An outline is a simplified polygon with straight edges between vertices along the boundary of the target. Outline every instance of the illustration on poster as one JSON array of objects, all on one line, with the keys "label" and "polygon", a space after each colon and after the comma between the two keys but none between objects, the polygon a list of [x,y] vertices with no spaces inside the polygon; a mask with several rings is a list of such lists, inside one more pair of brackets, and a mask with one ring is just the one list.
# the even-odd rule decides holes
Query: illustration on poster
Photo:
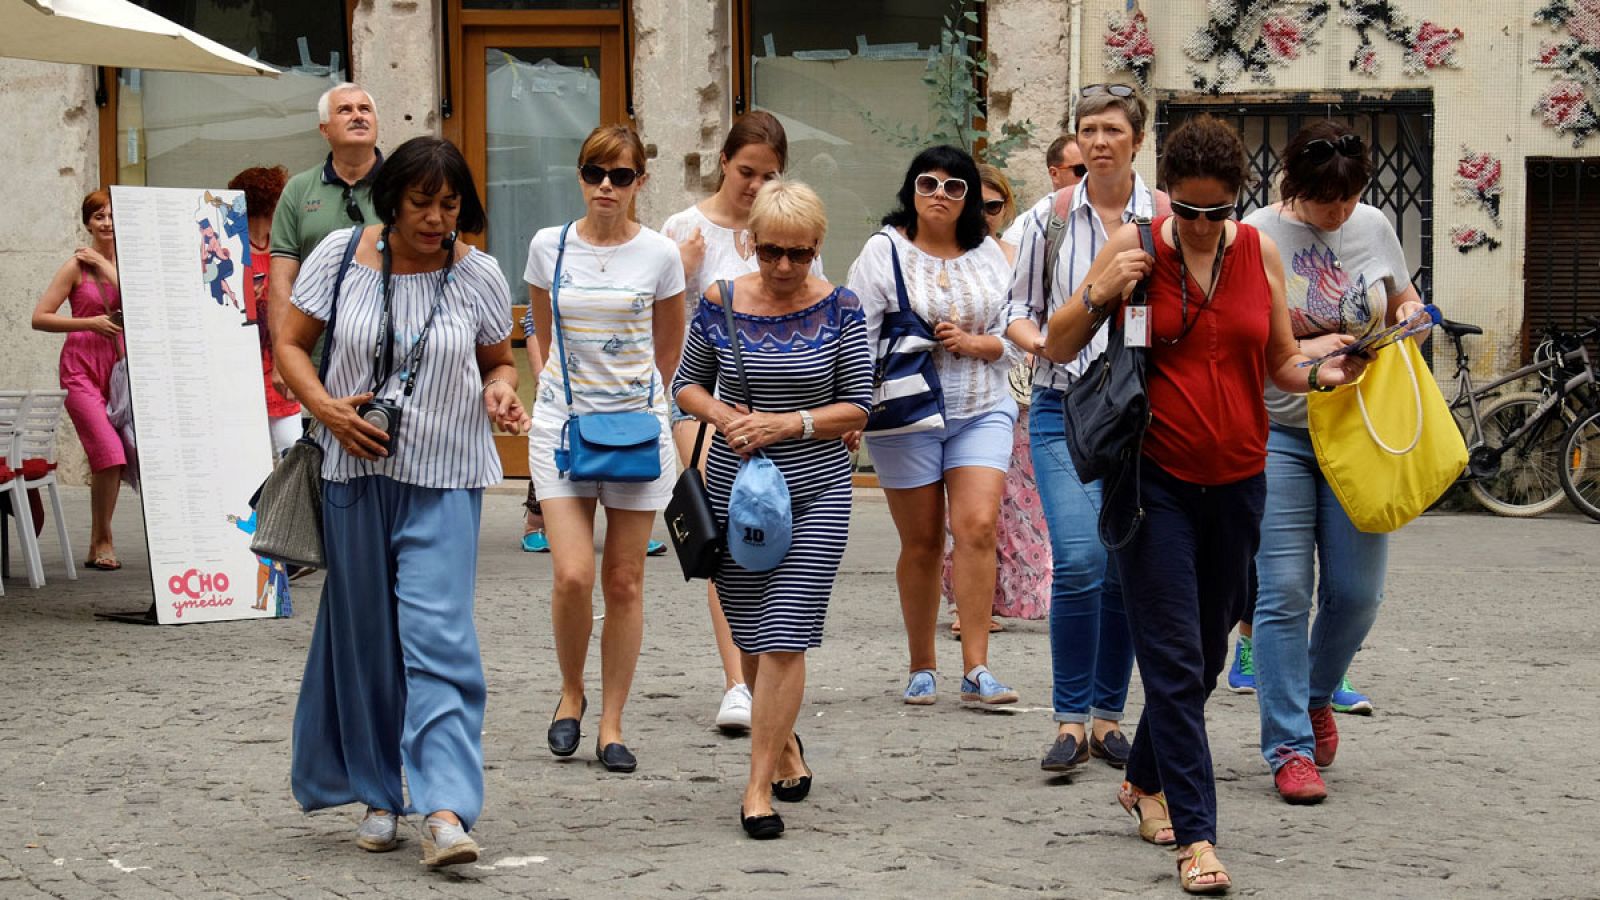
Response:
[{"label": "illustration on poster", "polygon": [[[282,562],[257,555],[258,567],[255,602],[250,608],[270,612],[279,617],[290,617],[292,613],[287,569]],[[247,536],[254,535],[256,528],[256,512],[252,509],[248,517],[243,518],[232,514],[227,515],[227,520]]]}]

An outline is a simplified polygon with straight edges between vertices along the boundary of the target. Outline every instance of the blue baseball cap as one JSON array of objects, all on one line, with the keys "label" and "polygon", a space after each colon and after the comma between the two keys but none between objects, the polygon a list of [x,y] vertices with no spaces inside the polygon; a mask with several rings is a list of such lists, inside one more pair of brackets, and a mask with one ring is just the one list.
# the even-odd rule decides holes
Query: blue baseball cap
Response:
[{"label": "blue baseball cap", "polygon": [[743,461],[730,492],[727,526],[727,548],[734,561],[744,569],[754,572],[765,572],[777,567],[787,555],[792,540],[792,518],[790,494],[784,477],[775,464],[762,455]]}]

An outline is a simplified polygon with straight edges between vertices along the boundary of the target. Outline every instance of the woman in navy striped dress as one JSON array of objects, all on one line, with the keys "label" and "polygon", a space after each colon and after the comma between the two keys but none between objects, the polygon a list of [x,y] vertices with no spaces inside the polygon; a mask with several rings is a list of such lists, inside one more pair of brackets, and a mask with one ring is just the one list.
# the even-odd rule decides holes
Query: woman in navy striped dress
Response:
[{"label": "woman in navy striped dress", "polygon": [[[827,230],[822,204],[812,190],[798,183],[772,182],[759,193],[748,219],[760,270],[732,281],[730,297],[717,285],[708,290],[694,314],[673,389],[680,409],[716,429],[707,463],[707,490],[720,521],[726,521],[730,491],[742,460],[761,450],[785,476],[791,496],[793,531],[789,554],[771,571],[752,573],[726,557],[714,581],[753,695],[750,779],[741,802],[741,824],[752,838],[775,838],[785,826],[772,807],[774,799],[798,801],[808,793],[812,778],[793,728],[804,693],[804,651],[820,645],[827,604],[847,538],[851,503],[851,450],[871,404],[871,361],[860,304],[852,293],[807,272]],[[751,397],[745,398],[734,362],[724,303],[731,302]]]}]

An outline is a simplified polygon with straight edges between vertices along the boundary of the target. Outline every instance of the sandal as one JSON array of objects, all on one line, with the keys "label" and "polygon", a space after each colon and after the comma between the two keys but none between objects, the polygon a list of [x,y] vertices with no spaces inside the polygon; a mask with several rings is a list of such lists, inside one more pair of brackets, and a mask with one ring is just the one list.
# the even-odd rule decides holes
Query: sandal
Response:
[{"label": "sandal", "polygon": [[[1147,842],[1160,846],[1169,846],[1175,844],[1175,837],[1165,798],[1162,792],[1151,794],[1143,792],[1125,781],[1117,796],[1118,803],[1138,821],[1138,831],[1141,838]],[[1163,812],[1161,817],[1146,817],[1139,805],[1141,799],[1151,799],[1159,804]],[[1158,837],[1163,830],[1169,833],[1164,841]]]},{"label": "sandal", "polygon": [[[1232,886],[1230,877],[1216,856],[1215,847],[1205,841],[1191,846],[1188,855],[1178,857],[1177,864],[1181,887],[1187,894],[1212,895],[1227,893]],[[1197,883],[1199,879],[1207,876],[1220,876],[1220,880],[1204,883]],[[1203,861],[1209,857],[1209,863]]]}]

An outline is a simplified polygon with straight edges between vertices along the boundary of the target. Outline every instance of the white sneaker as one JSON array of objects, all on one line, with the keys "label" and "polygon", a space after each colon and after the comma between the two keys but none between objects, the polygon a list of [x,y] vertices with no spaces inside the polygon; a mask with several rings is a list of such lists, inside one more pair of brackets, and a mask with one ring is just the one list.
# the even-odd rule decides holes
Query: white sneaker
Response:
[{"label": "white sneaker", "polygon": [[724,733],[740,733],[748,731],[751,726],[751,711],[752,697],[746,684],[738,683],[728,690],[722,699],[715,723]]}]

